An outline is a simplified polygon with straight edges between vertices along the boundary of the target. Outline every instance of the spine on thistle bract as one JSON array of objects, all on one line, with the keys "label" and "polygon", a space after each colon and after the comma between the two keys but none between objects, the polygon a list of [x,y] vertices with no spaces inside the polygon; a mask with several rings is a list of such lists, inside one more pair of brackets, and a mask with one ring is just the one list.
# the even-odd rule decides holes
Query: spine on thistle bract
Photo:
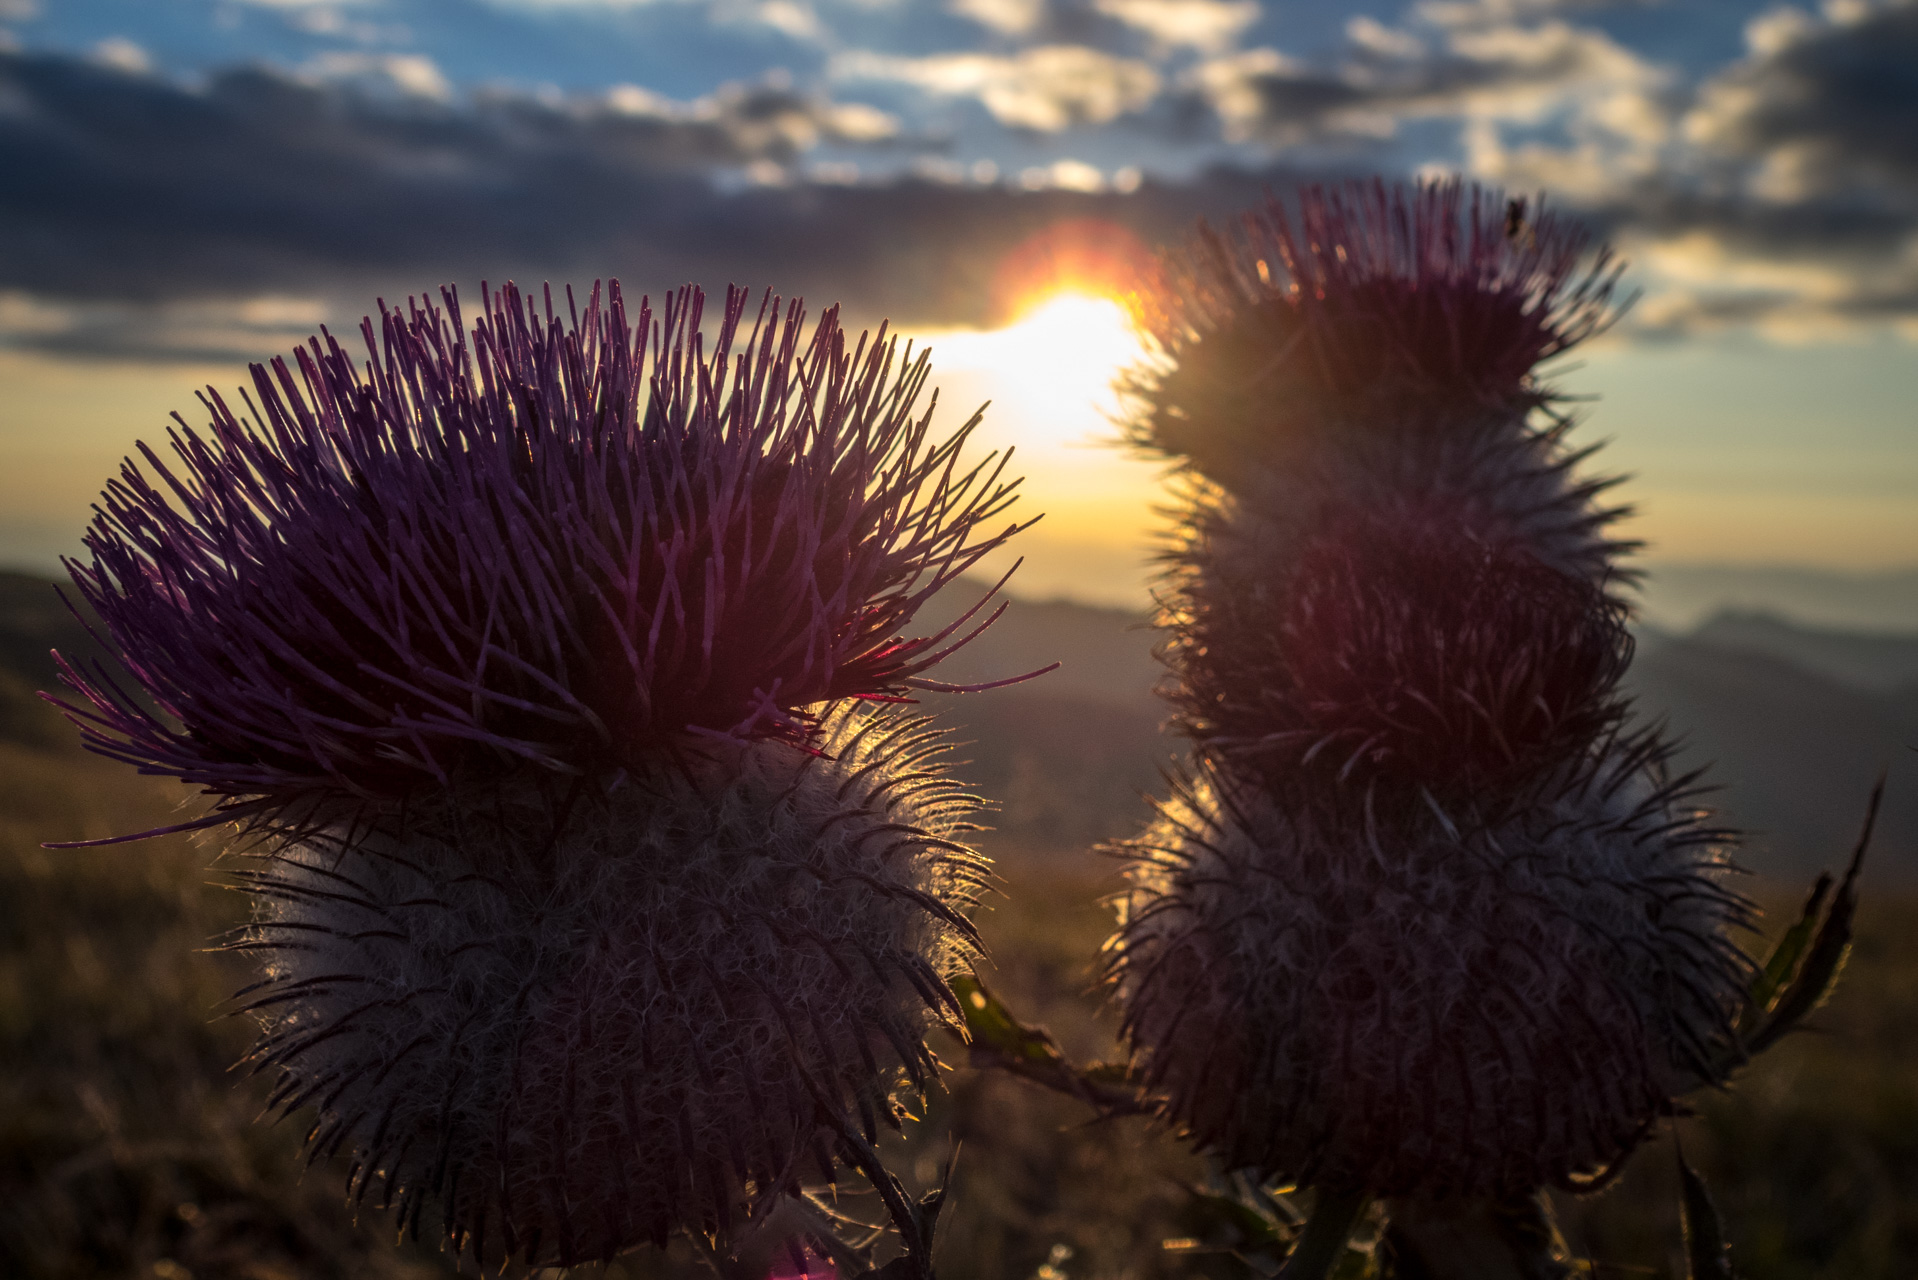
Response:
[{"label": "spine on thistle bract", "polygon": [[902,1084],[922,1090],[936,1065],[923,1036],[959,1014],[947,981],[977,953],[968,913],[988,873],[962,841],[978,803],[944,772],[942,733],[895,708],[989,618],[913,636],[912,617],[927,599],[1012,535],[1002,460],[960,461],[973,421],[940,438],[921,399],[929,366],[886,339],[848,341],[831,310],[808,331],[801,305],[769,298],[753,320],[735,289],[708,348],[696,289],[628,314],[617,285],[561,310],[500,289],[466,333],[455,294],[365,323],[363,363],[329,335],[254,373],[244,417],[210,391],[206,433],[178,422],[171,461],[145,445],[106,492],[73,575],[130,680],[67,666],[72,715],[92,750],[198,786],[214,804],[192,827],[237,823],[236,878],[256,908],[229,944],[260,966],[241,1002],[261,1028],[249,1063],[277,1073],[276,1111],[312,1107],[311,1151],[352,1157],[348,1187],[483,1264],[577,1265],[688,1231],[715,1248],[842,1166],[875,1180],[913,1250],[926,1244],[871,1145]]},{"label": "spine on thistle bract", "polygon": [[1693,805],[1693,779],[1667,776],[1668,746],[1632,724],[1618,684],[1631,659],[1621,542],[1608,535],[1607,481],[1581,478],[1564,417],[1533,367],[1609,324],[1618,270],[1577,228],[1540,209],[1451,182],[1304,190],[1293,212],[1276,202],[1168,257],[1146,310],[1158,355],[1130,378],[1130,443],[1177,464],[1180,500],[1161,602],[1174,724],[1194,742],[1193,763],[1147,833],[1122,848],[1132,863],[1108,966],[1139,1068],[1172,1119],[1227,1165],[1349,1196],[1501,1199],[1583,1184],[1624,1159],[1682,1092],[1722,1077],[1751,965],[1729,936],[1751,910],[1726,884],[1729,837]]}]

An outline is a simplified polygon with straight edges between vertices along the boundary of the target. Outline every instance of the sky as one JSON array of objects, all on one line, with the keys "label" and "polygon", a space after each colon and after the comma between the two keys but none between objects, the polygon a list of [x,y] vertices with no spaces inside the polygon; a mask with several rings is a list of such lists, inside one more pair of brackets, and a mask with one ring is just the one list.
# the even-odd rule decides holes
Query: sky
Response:
[{"label": "sky", "polygon": [[586,284],[611,275],[654,295],[683,281],[770,287],[931,345],[943,420],[955,426],[989,400],[981,444],[1015,448],[1040,525],[1023,538],[1025,592],[1134,603],[1144,597],[1161,475],[1112,446],[1110,373],[1137,353],[1122,310],[1107,299],[1139,256],[1305,183],[1458,174],[1574,213],[1623,257],[1636,303],[1618,325],[1549,372],[1578,405],[1603,470],[1626,473],[1649,563],[1785,564],[1857,572],[1918,564],[1918,0],[1829,0],[1819,8],[1714,0],[452,0],[0,0],[0,563],[46,570],[77,545],[92,498],[136,440],[160,438],[172,409],[196,421],[195,387],[238,385],[247,362],[287,350],[322,323],[349,330],[376,300],[487,280]]}]

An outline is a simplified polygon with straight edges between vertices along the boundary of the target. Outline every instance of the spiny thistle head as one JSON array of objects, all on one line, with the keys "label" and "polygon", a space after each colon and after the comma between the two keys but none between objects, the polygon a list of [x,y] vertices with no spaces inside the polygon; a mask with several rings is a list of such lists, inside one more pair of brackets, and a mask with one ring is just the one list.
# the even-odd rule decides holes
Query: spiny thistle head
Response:
[{"label": "spiny thistle head", "polygon": [[781,741],[709,738],[689,747],[682,766],[574,792],[534,771],[480,792],[454,792],[363,824],[257,850],[240,876],[261,907],[234,945],[261,958],[262,978],[244,997],[262,1026],[251,1063],[282,1073],[274,1101],[282,1113],[313,1104],[312,1148],[352,1155],[349,1195],[396,1207],[401,1225],[433,1232],[486,1268],[508,1259],[557,1267],[599,1260],[686,1229],[721,1239],[805,1181],[829,1180],[883,1124],[896,1126],[891,1095],[902,1077],[923,1088],[936,1066],[922,1036],[957,1009],[945,982],[975,951],[965,914],[984,878],[983,862],[951,840],[974,803],[937,769],[941,738],[921,720],[847,710],[828,718],[811,752]]},{"label": "spiny thistle head", "polygon": [[133,681],[67,669],[86,706],[69,708],[93,749],[201,787],[217,804],[196,826],[237,820],[257,919],[232,944],[263,964],[243,1003],[262,1028],[251,1062],[279,1073],[278,1107],[313,1107],[312,1154],[351,1153],[351,1194],[395,1204],[412,1231],[435,1205],[446,1243],[481,1262],[571,1266],[686,1230],[726,1248],[729,1230],[791,1208],[800,1181],[850,1166],[878,1184],[916,1257],[926,1241],[870,1142],[902,1082],[922,1089],[935,1065],[922,1036],[953,1004],[947,980],[977,942],[966,915],[984,871],[956,840],[976,804],[943,774],[937,732],[863,703],[900,702],[969,632],[910,633],[919,605],[1017,530],[985,528],[1013,499],[995,461],[960,462],[971,423],[940,440],[918,403],[929,369],[885,340],[848,342],[831,310],[807,333],[801,306],[769,298],[750,328],[736,290],[707,348],[695,289],[628,316],[617,285],[562,313],[501,289],[466,334],[454,295],[365,323],[365,364],[328,336],[255,373],[245,419],[210,392],[211,429],[174,431],[172,463],[146,447],[107,492],[75,575]]},{"label": "spiny thistle head", "polygon": [[1720,882],[1727,869],[1712,832],[1684,804],[1683,788],[1656,782],[1656,742],[1614,741],[1596,765],[1492,825],[1452,829],[1431,813],[1378,821],[1364,814],[1299,813],[1265,791],[1210,768],[1182,784],[1148,833],[1130,845],[1132,887],[1108,955],[1131,1039],[1170,1116],[1227,1166],[1369,1195],[1500,1196],[1571,1184],[1628,1154],[1675,1095],[1713,1078],[1749,977],[1748,963],[1724,933],[1748,908]]},{"label": "spiny thistle head", "polygon": [[1304,438],[1359,429],[1353,418],[1387,408],[1420,421],[1525,410],[1545,399],[1530,377],[1534,365],[1573,346],[1610,322],[1617,273],[1605,249],[1586,259],[1587,233],[1545,211],[1454,180],[1388,188],[1383,182],[1301,191],[1297,220],[1276,200],[1247,216],[1236,239],[1203,228],[1192,247],[1164,258],[1161,284],[1147,294],[1148,323],[1166,359],[1132,381],[1141,410],[1130,431],[1135,445],[1184,460],[1228,488],[1242,479],[1249,459],[1285,458]]},{"label": "spiny thistle head", "polygon": [[1132,852],[1134,882],[1113,942],[1112,974],[1134,1048],[1173,1116],[1225,1162],[1366,1195],[1520,1196],[1622,1159],[1678,1093],[1713,1079],[1727,1057],[1747,964],[1728,936],[1747,908],[1721,885],[1729,837],[1689,807],[1685,781],[1668,783],[1657,736],[1630,733],[1620,682],[1632,654],[1616,557],[1631,547],[1603,533],[1619,512],[1594,501],[1610,482],[1578,480],[1565,417],[1549,411],[1532,366],[1608,323],[1616,273],[1576,227],[1457,183],[1304,192],[1296,225],[1277,203],[1251,218],[1236,244],[1213,236],[1170,260],[1159,365],[1135,382],[1134,442],[1181,459],[1184,493],[1161,604],[1176,723],[1196,744],[1197,772]]},{"label": "spiny thistle head", "polygon": [[68,566],[149,705],[102,672],[68,674],[90,705],[80,719],[92,749],[198,786],[227,802],[218,817],[340,796],[386,799],[530,766],[570,775],[632,767],[688,732],[805,743],[817,727],[808,707],[845,697],[898,697],[938,658],[947,637],[905,634],[916,608],[1013,531],[983,531],[1011,500],[992,459],[967,471],[958,458],[971,424],[938,441],[917,402],[929,372],[924,357],[901,362],[890,341],[849,343],[830,310],[807,337],[800,304],[769,299],[741,342],[745,293],[733,290],[710,352],[700,331],[702,295],[688,288],[629,316],[616,285],[560,315],[507,288],[492,295],[468,338],[454,296],[365,322],[365,364],[330,336],[254,372],[249,422],[209,390],[210,429],[172,431],[172,463],[145,446],[108,489],[86,540],[92,562]]},{"label": "spiny thistle head", "polygon": [[1307,794],[1339,784],[1426,788],[1448,803],[1467,803],[1578,760],[1625,712],[1616,688],[1632,653],[1623,607],[1585,578],[1557,571],[1535,557],[1509,533],[1445,506],[1413,499],[1376,507],[1324,511],[1300,547],[1287,590],[1228,593],[1192,583],[1197,599],[1172,617],[1183,678],[1173,691],[1183,730],[1206,749],[1234,759],[1280,786],[1289,780]]}]

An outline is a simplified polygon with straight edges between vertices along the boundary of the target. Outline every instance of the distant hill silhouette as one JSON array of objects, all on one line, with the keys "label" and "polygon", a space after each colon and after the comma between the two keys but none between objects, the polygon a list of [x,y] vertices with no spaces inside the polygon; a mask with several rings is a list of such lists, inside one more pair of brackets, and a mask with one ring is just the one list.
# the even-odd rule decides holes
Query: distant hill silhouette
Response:
[{"label": "distant hill silhouette", "polygon": [[[1644,628],[1629,683],[1641,721],[1663,721],[1681,744],[1679,769],[1711,765],[1708,780],[1721,789],[1708,801],[1749,834],[1740,860],[1754,872],[1796,880],[1840,860],[1855,839],[1870,787],[1882,768],[1891,779],[1874,849],[1877,875],[1918,882],[1918,753],[1918,685],[1904,685],[1898,675],[1918,659],[1918,636],[1858,635],[1747,614],[1727,614],[1688,636]],[[1160,671],[1150,655],[1156,636],[1133,612],[1062,602],[1013,601],[999,624],[952,661],[968,680],[998,678],[1062,660],[1062,670],[1012,688],[942,699],[941,714],[979,740],[974,774],[983,791],[1003,800],[1002,837],[1015,845],[1049,847],[1055,835],[1126,835],[1144,816],[1143,804],[1122,805],[1126,788],[1153,787],[1159,767],[1173,759],[1181,744],[1150,730],[1166,715],[1149,693]],[[1058,783],[1043,807],[1028,800],[1047,776]],[[1106,709],[1135,708],[1129,720],[1112,720]]]},{"label": "distant hill silhouette", "polygon": [[1869,790],[1880,770],[1889,770],[1889,785],[1874,850],[1876,872],[1903,880],[1918,880],[1918,757],[1910,749],[1918,740],[1918,700],[1860,691],[1799,667],[1786,658],[1747,649],[1728,649],[1685,637],[1658,647],[1636,662],[1628,679],[1642,716],[1662,719],[1683,744],[1678,763],[1682,769],[1710,765],[1708,779],[1723,789],[1707,801],[1749,833],[1741,862],[1760,873],[1798,877],[1836,862],[1856,837]]},{"label": "distant hill silhouette", "polygon": [[[1148,696],[1164,670],[1151,654],[1157,638],[1146,614],[1064,600],[1037,601],[1002,596],[1007,611],[980,637],[939,665],[937,678],[957,685],[1007,679],[1057,662],[1060,668],[1017,688],[1135,709]],[[946,626],[981,599],[990,584],[963,578],[935,599],[915,620],[916,628],[935,630]],[[967,627],[977,626],[996,607],[990,604],[976,614]]]},{"label": "distant hill silhouette", "polygon": [[1853,573],[1805,567],[1654,563],[1643,566],[1642,614],[1648,621],[1667,630],[1688,631],[1713,615],[1726,611],[1774,613],[1808,625],[1846,631],[1918,634],[1918,567]]},{"label": "distant hill silhouette", "polygon": [[[56,709],[37,696],[40,689],[63,691],[50,651],[57,649],[71,660],[89,662],[103,655],[84,624],[66,606],[52,582],[31,574],[0,571],[0,740],[55,750],[70,749],[78,738]],[[76,593],[68,589],[68,598],[77,599]]]},{"label": "distant hill silhouette", "polygon": [[1918,688],[1918,635],[1860,634],[1804,625],[1771,612],[1729,610],[1717,613],[1689,633],[1689,640],[1721,649],[1762,654],[1786,660],[1805,669],[1854,688],[1883,693]]},{"label": "distant hill silhouette", "polygon": [[[1877,876],[1918,883],[1918,735],[1918,684],[1902,680],[1918,657],[1918,636],[1855,635],[1743,612],[1717,616],[1689,636],[1645,628],[1630,680],[1642,717],[1663,718],[1683,743],[1682,766],[1711,763],[1716,805],[1751,835],[1741,859],[1755,872],[1794,879],[1839,861],[1855,836],[1869,788],[1881,768],[1892,774],[1875,856]],[[1182,742],[1159,731],[1166,712],[1151,692],[1162,671],[1152,656],[1155,635],[1134,612],[1063,602],[1012,601],[998,624],[939,669],[954,684],[1004,679],[1059,661],[1061,669],[1019,685],[974,694],[926,695],[921,704],[953,729],[964,779],[997,806],[986,847],[1007,856],[1080,856],[1098,840],[1135,833],[1149,809],[1141,794],[1162,792],[1160,773],[1183,752]],[[91,656],[93,643],[43,578],[0,573],[0,740],[70,751],[75,734],[31,691],[55,686],[49,647]],[[942,626],[978,598],[984,584],[959,583],[921,616],[926,625]]]},{"label": "distant hill silhouette", "polygon": [[78,595],[69,585],[63,588],[38,575],[0,570],[0,668],[37,687],[52,687],[58,672],[48,652],[56,648],[71,658],[96,656],[99,651],[84,623],[76,618],[59,593],[77,602]]}]

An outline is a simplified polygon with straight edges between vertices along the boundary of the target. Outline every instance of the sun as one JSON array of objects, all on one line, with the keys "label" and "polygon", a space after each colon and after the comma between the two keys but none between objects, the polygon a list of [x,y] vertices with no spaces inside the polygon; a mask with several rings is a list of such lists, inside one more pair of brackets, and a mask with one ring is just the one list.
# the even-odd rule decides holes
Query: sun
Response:
[{"label": "sun", "polygon": [[1141,342],[1127,310],[1115,299],[1076,292],[1060,292],[1045,299],[1001,332],[998,375],[1018,391],[1025,416],[1045,415],[1058,421],[1063,429],[1068,421],[1105,422],[1105,412],[1117,405],[1111,388],[1117,374],[1142,356]]},{"label": "sun", "polygon": [[1008,325],[994,330],[941,335],[934,343],[934,364],[941,374],[963,372],[972,375],[994,403],[992,416],[1009,418],[1017,424],[1018,442],[1025,448],[1087,443],[1110,433],[1110,418],[1118,407],[1113,385],[1118,375],[1144,355],[1141,338],[1126,307],[1114,298],[1071,289],[1045,294]]}]

